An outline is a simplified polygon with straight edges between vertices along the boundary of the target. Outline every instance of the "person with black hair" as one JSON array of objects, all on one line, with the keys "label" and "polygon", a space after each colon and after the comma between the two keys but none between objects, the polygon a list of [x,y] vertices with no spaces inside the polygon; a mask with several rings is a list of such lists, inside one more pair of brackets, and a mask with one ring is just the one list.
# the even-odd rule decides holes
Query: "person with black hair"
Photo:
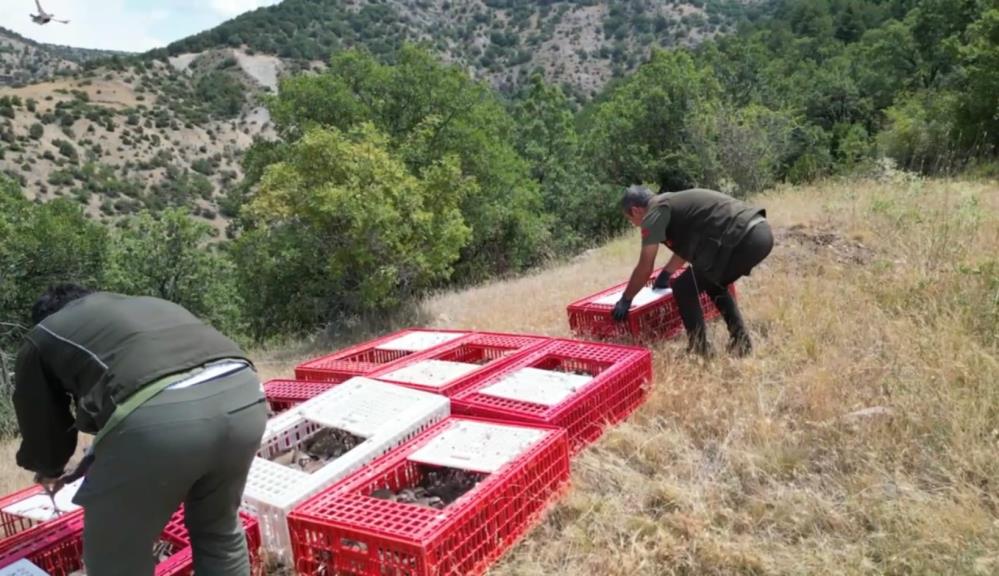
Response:
[{"label": "person with black hair", "polygon": [[36,474],[36,480],[52,492],[64,484],[64,469],[76,448],[78,431],[95,435],[85,479],[73,500],[84,508],[83,560],[89,576],[150,576],[154,573],[153,546],[171,515],[184,503],[186,524],[192,543],[195,573],[222,576],[247,576],[250,572],[247,547],[238,512],[250,465],[259,448],[267,417],[264,395],[253,367],[239,346],[178,305],[159,299],[89,291],[75,284],[59,284],[46,291],[30,310],[35,325],[25,338],[16,360],[14,403],[22,440],[16,457],[18,465]]},{"label": "person with black hair", "polygon": [[[700,302],[700,292],[706,292],[722,315],[730,334],[729,351],[740,356],[749,354],[753,348],[736,300],[727,291],[727,285],[746,275],[769,255],[773,247],[773,236],[763,208],[755,207],[719,192],[703,189],[694,189],[655,195],[647,188],[634,185],[625,191],[620,206],[625,218],[641,229],[642,245],[640,256],[626,289],[612,311],[615,321],[627,320],[633,297],[644,287],[653,271],[659,245],[664,243],[672,252],[672,256],[653,283],[654,288],[663,289],[671,287],[689,340],[688,350],[706,356],[711,354]],[[671,276],[689,263],[687,269],[671,282]]]}]

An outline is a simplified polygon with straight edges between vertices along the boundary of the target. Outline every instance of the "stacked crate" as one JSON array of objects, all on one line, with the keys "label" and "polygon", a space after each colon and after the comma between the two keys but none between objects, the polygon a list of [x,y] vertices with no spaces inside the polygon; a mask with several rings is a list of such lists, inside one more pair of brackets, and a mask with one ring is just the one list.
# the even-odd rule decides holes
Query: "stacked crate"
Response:
[{"label": "stacked crate", "polygon": [[452,399],[453,412],[479,417],[560,427],[567,429],[573,453],[599,438],[606,427],[624,419],[644,401],[652,382],[651,352],[643,348],[567,340],[554,340],[531,354],[517,359],[465,389]]},{"label": "stacked crate", "polygon": [[[281,414],[268,422],[260,450],[251,467],[244,495],[244,508],[259,518],[265,547],[282,560],[290,560],[291,543],[287,525],[287,514],[300,502],[333,484],[355,470],[414,436],[427,427],[446,418],[451,410],[449,400],[444,397],[357,377],[349,380]],[[315,471],[309,473],[273,461],[280,455],[297,450],[323,429],[334,429],[341,433],[345,432],[359,439],[360,443]]]},{"label": "stacked crate", "polygon": [[[83,513],[71,512],[0,542],[0,576],[35,576],[42,573],[51,576],[66,576],[83,569]],[[155,576],[193,576],[193,560],[189,536],[183,522],[183,508],[171,517],[161,536],[161,540],[172,549],[171,555],[156,566]],[[252,571],[255,576],[264,574],[260,552],[260,533],[256,520],[245,513],[242,518],[246,535]]]}]

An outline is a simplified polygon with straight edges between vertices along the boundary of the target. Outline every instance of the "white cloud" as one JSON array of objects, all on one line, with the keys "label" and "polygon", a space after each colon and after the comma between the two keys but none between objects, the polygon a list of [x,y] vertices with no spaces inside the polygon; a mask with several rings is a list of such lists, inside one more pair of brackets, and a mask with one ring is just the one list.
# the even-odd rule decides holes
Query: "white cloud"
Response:
[{"label": "white cloud", "polygon": [[211,0],[211,6],[215,11],[224,16],[229,17],[235,16],[244,12],[252,10],[259,7],[276,3],[276,0]]}]

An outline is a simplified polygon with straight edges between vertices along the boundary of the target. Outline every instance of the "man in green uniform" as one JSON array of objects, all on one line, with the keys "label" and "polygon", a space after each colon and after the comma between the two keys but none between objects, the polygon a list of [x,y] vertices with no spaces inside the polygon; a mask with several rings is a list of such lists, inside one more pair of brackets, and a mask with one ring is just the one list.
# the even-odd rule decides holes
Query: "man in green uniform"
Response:
[{"label": "man in green uniform", "polygon": [[246,543],[237,513],[250,465],[259,446],[267,418],[261,385],[245,355],[236,344],[177,305],[160,299],[91,292],[70,283],[52,287],[32,307],[33,329],[27,334],[16,361],[14,402],[22,438],[17,464],[36,473],[36,480],[50,488],[59,488],[66,464],[76,448],[78,431],[97,435],[87,460],[92,462],[74,501],[84,508],[84,560],[89,576],[153,576],[152,548],[172,513],[183,503],[193,549],[195,573],[206,576],[247,576],[250,572]]},{"label": "man in green uniform", "polygon": [[[640,257],[625,291],[612,313],[615,320],[623,321],[627,318],[632,299],[644,286],[653,270],[659,244],[665,244],[672,252],[672,256],[653,284],[655,288],[663,289],[671,286],[689,339],[689,350],[704,355],[711,353],[706,334],[703,313],[699,303],[699,292],[706,292],[719,310],[730,331],[729,351],[743,356],[751,352],[751,342],[736,302],[727,291],[727,286],[743,276],[749,275],[752,269],[768,256],[773,246],[773,236],[764,209],[751,206],[719,192],[697,189],[654,195],[646,187],[631,186],[621,200],[621,207],[626,218],[634,225],[641,228],[642,246]],[[670,276],[687,263],[691,265],[670,284]]]}]

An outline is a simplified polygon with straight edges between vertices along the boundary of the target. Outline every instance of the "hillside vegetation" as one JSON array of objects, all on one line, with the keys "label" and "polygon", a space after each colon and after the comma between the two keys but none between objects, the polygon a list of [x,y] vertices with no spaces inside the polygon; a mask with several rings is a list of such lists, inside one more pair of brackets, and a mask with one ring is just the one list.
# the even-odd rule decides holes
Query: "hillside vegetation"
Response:
[{"label": "hillside vegetation", "polygon": [[[0,98],[0,162],[12,184],[1,185],[22,218],[0,217],[16,240],[0,248],[0,267],[18,271],[3,278],[8,288],[0,296],[0,322],[26,324],[24,305],[48,282],[69,276],[92,284],[167,297],[200,312],[241,340],[265,342],[393,313],[432,291],[518,274],[597,245],[622,229],[615,203],[623,186],[642,182],[664,191],[704,185],[741,197],[784,183],[806,183],[833,175],[876,174],[893,166],[922,174],[965,173],[987,177],[997,174],[999,89],[999,8],[965,0],[783,0],[759,6],[765,15],[693,48],[653,49],[634,72],[612,82],[584,106],[540,71],[503,93],[427,45],[404,44],[385,53],[366,45],[338,51],[324,64],[303,60],[310,72],[245,46],[186,53],[202,46],[87,64],[80,75],[4,91]],[[48,234],[91,238],[93,251],[68,252],[63,269],[24,268],[39,237],[24,223],[49,218],[55,210],[62,230]],[[273,21],[293,37],[308,1],[289,0],[271,9],[253,12],[193,41],[216,47],[211,34],[238,25],[274,34]],[[325,4],[367,16],[402,4]],[[130,255],[132,241],[155,248],[156,259]],[[492,15],[529,9],[520,2],[493,7]],[[0,336],[7,351],[18,335]],[[440,7],[445,15],[473,5]]]},{"label": "hillside vegetation", "polygon": [[[627,422],[612,430],[574,462],[572,493],[490,575],[531,576],[570,574],[610,576],[727,575],[996,574],[999,567],[999,340],[999,186],[994,182],[931,180],[887,172],[881,179],[832,181],[801,187],[782,187],[750,199],[766,207],[776,233],[775,252],[738,287],[740,302],[755,340],[756,352],[748,359],[717,358],[706,364],[684,354],[684,339],[653,344],[655,381],[649,401]],[[564,306],[575,299],[625,279],[638,254],[638,235],[631,233],[570,262],[516,279],[430,297],[398,326],[416,323],[441,327],[531,332],[569,337]],[[255,359],[265,378],[288,376],[295,363],[328,349],[320,343],[309,348],[259,351]],[[723,350],[725,326],[717,322],[709,326],[717,348]]]}]

